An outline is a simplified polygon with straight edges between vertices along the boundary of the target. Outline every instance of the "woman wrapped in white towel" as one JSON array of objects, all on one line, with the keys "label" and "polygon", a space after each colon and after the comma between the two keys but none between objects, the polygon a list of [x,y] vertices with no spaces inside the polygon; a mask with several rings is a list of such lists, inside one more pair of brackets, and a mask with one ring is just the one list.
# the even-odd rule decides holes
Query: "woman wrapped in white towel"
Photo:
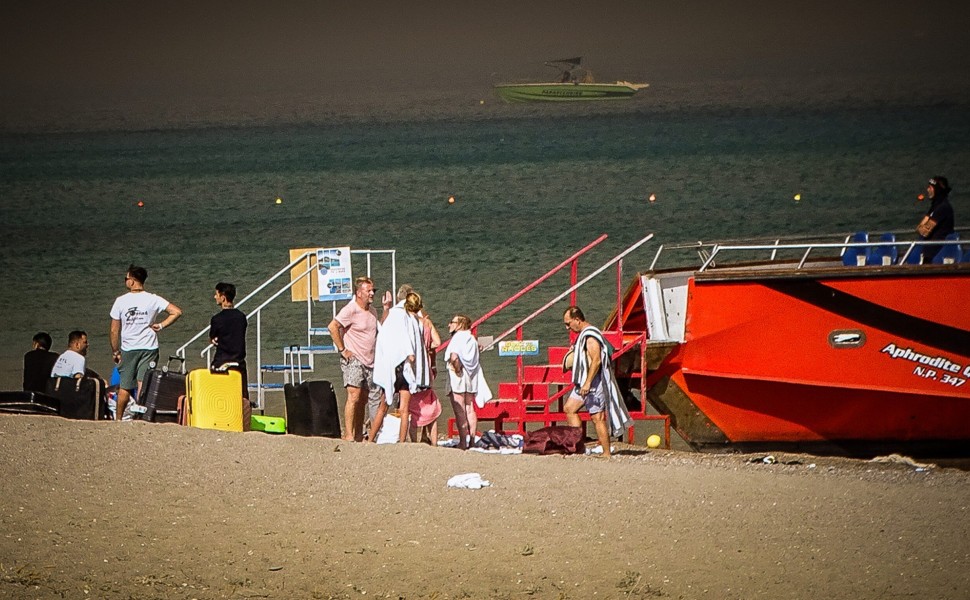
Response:
[{"label": "woman wrapped in white towel", "polygon": [[370,439],[375,440],[395,392],[399,393],[401,424],[399,441],[404,442],[408,438],[411,395],[431,387],[431,367],[423,338],[422,326],[417,317],[423,306],[420,295],[411,291],[404,300],[391,308],[377,335],[373,382],[384,390],[385,402],[380,405],[371,426]]},{"label": "woman wrapped in white towel", "polygon": [[449,391],[459,432],[459,448],[465,450],[473,443],[477,430],[477,417],[474,405],[482,406],[491,398],[491,394],[485,382],[480,363],[479,343],[470,330],[471,320],[466,315],[456,314],[449,323],[449,331],[452,335],[447,350],[447,369],[449,377]]}]

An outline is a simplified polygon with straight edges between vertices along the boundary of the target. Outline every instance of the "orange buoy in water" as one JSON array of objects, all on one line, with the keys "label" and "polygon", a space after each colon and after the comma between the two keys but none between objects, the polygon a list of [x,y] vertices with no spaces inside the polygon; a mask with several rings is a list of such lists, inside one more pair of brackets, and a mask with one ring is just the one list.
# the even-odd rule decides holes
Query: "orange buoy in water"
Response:
[{"label": "orange buoy in water", "polygon": [[140,200],[137,202],[137,206],[140,207],[144,207],[144,202]]},{"label": "orange buoy in water", "polygon": [[449,204],[454,204],[455,202],[455,197],[453,196],[449,196],[448,201]]}]

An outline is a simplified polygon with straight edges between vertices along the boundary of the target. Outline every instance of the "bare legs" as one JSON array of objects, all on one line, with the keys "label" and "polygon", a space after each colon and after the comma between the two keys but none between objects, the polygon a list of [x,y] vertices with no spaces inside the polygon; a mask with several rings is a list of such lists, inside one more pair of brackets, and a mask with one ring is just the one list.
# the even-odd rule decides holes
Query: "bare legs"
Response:
[{"label": "bare legs", "polygon": [[611,451],[608,425],[606,419],[607,412],[605,411],[590,415],[596,431],[598,440],[603,450],[603,456],[607,458],[611,457]]},{"label": "bare legs", "polygon": [[459,440],[458,445],[459,449],[464,450],[468,449],[468,443],[469,425],[464,406],[463,394],[452,393],[451,398],[452,406],[459,435]]},{"label": "bare legs", "polygon": [[[412,394],[406,389],[399,391],[400,405],[399,411],[401,418],[401,423],[399,433],[399,442],[403,442],[407,441],[410,425],[410,416],[408,411],[411,395]],[[386,416],[388,411],[388,405],[385,399],[382,399],[372,420],[368,438],[370,442],[376,442]]]},{"label": "bare legs", "polygon": [[115,421],[121,421],[125,410],[131,398],[129,390],[125,389],[119,389],[117,396],[115,416]]},{"label": "bare legs", "polygon": [[[115,421],[122,421],[125,409],[131,400],[131,395],[129,389],[120,389],[119,388],[116,403]],[[142,383],[140,380],[137,384],[137,395],[140,396],[140,391]]]},{"label": "bare legs", "polygon": [[414,423],[411,423],[409,430],[409,437],[411,442],[419,442],[427,444],[433,447],[437,445],[438,432],[437,427],[437,421],[431,422],[431,424],[419,427]]},{"label": "bare legs", "polygon": [[366,398],[361,387],[347,386],[347,401],[345,405],[345,411],[344,420],[346,428],[344,435],[344,440],[349,441],[363,441],[363,433],[364,411],[366,403]]},{"label": "bare legs", "polygon": [[[397,391],[399,399],[399,406],[400,424],[398,442],[402,443],[408,441],[420,441],[435,446],[437,442],[437,421],[423,427],[417,427],[416,423],[412,423],[409,409],[412,395],[407,388]],[[368,438],[370,442],[376,442],[389,408],[386,401],[383,397],[372,420]]]},{"label": "bare legs", "polygon": [[469,432],[469,444],[473,444],[475,441],[475,437],[477,434],[477,414],[474,405],[476,394],[469,394],[464,394],[465,413],[468,424]]},{"label": "bare legs", "polygon": [[582,421],[578,413],[579,411],[584,405],[581,399],[570,396],[564,404],[563,409],[566,414],[568,424],[573,427],[582,427]]},{"label": "bare legs", "polygon": [[399,444],[407,441],[410,424],[410,416],[409,407],[411,396],[411,392],[407,389],[403,389],[399,391],[400,405],[399,411],[401,421],[399,435]]},{"label": "bare legs", "polygon": [[[590,418],[594,425],[598,439],[603,451],[603,456],[609,458],[611,454],[609,434],[609,430],[606,418],[608,413],[605,410],[598,413],[590,414]],[[568,425],[575,427],[583,427],[582,420],[578,413],[584,405],[583,401],[571,395],[565,403],[563,408],[566,413]]]},{"label": "bare legs", "polygon": [[474,436],[477,432],[477,415],[473,404],[476,394],[452,392],[452,406],[459,432],[459,448],[465,451],[474,440]]},{"label": "bare legs", "polygon": [[382,398],[378,406],[374,417],[371,422],[371,426],[368,437],[368,441],[372,443],[376,443],[378,435],[382,427],[384,419],[387,413],[388,407],[387,402]]}]

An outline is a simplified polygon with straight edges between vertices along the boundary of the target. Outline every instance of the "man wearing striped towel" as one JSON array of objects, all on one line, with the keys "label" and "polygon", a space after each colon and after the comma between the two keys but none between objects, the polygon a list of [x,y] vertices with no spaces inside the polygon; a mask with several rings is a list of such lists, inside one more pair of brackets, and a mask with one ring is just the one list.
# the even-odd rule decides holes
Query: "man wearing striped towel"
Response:
[{"label": "man wearing striped towel", "polygon": [[578,413],[584,406],[589,413],[605,457],[611,456],[610,437],[620,436],[632,422],[622,400],[621,394],[614,375],[611,355],[613,350],[599,329],[587,322],[581,308],[571,305],[563,314],[563,322],[566,328],[578,335],[572,350],[563,358],[563,370],[572,369],[572,381],[574,388],[564,406],[569,426],[582,427],[582,421]]}]

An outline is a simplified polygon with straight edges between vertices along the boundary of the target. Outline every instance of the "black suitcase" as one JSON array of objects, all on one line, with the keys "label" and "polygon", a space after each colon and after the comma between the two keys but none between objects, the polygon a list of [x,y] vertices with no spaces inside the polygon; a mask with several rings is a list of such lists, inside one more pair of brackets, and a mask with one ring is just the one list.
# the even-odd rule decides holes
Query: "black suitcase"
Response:
[{"label": "black suitcase", "polygon": [[[177,423],[178,417],[178,397],[186,394],[186,375],[183,371],[185,358],[171,355],[167,364],[159,368],[148,371],[143,381],[137,404],[145,410],[141,415],[134,417],[144,421]],[[179,361],[179,367],[177,371],[172,369],[172,361]]]},{"label": "black suitcase", "polygon": [[58,414],[63,417],[71,419],[92,420],[110,419],[110,414],[107,406],[105,390],[100,379],[90,377],[74,378],[55,377],[50,379],[47,388],[47,395],[57,398],[59,405]]},{"label": "black suitcase", "polygon": [[37,392],[25,391],[1,391],[0,396],[0,412],[9,413],[57,415],[59,412],[60,403],[57,398]]},{"label": "black suitcase", "polygon": [[335,438],[342,437],[335,392],[331,382],[325,381],[307,381],[297,385],[289,384],[284,385],[285,405],[285,420],[287,433],[304,436],[319,436]]}]

